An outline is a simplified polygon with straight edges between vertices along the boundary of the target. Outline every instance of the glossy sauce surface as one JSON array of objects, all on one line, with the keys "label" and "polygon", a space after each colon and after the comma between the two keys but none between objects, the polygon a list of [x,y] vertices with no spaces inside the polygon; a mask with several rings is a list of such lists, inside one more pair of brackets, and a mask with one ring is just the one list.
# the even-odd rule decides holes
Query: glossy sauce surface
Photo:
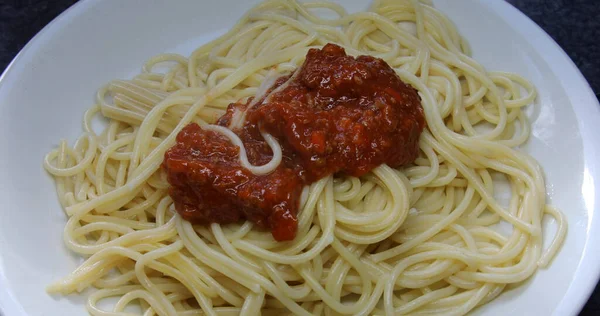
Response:
[{"label": "glossy sauce surface", "polygon": [[177,135],[177,144],[166,152],[163,167],[167,172],[169,182],[172,186],[170,193],[178,212],[187,220],[197,223],[233,223],[245,218],[264,228],[270,229],[275,239],[280,241],[293,239],[296,235],[299,198],[303,186],[331,174],[361,176],[382,163],[397,167],[413,161],[418,153],[418,140],[425,124],[423,111],[417,91],[401,81],[394,71],[383,60],[368,56],[350,57],[338,46],[329,44],[320,49],[310,49],[303,65],[293,74],[279,78],[262,99],[249,106],[253,100],[231,104],[216,124],[228,127],[236,114],[246,111],[246,120],[242,126],[233,130],[243,142],[250,162],[254,165],[263,165],[271,160],[273,153],[261,135],[261,130],[274,136],[282,147],[283,161],[273,172],[266,175],[254,175],[239,164],[239,149],[221,134],[203,129],[195,124],[188,125]]}]

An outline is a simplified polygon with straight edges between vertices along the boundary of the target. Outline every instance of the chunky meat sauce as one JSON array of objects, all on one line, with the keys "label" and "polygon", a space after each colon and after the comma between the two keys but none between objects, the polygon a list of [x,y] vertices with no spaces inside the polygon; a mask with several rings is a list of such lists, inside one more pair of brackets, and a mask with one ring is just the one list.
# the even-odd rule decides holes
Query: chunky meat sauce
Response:
[{"label": "chunky meat sauce", "polygon": [[361,176],[380,164],[396,167],[412,162],[418,154],[418,140],[425,124],[423,110],[416,90],[401,81],[392,68],[380,59],[369,56],[350,57],[340,46],[329,44],[320,49],[310,49],[304,63],[295,74],[279,78],[262,100],[249,108],[250,101],[231,104],[226,113],[218,120],[217,125],[229,126],[235,112],[248,109],[244,125],[233,130],[244,143],[250,164],[263,165],[271,160],[272,152],[260,133],[261,129],[273,135],[283,147],[283,161],[273,172],[266,175],[254,175],[239,164],[239,148],[219,133],[206,130],[195,124],[188,125],[177,135],[177,144],[166,152],[163,165],[171,185],[170,194],[177,210],[183,218],[195,223],[230,223],[247,219],[271,231],[277,241],[292,240],[296,235],[299,198],[303,186],[331,174]]}]

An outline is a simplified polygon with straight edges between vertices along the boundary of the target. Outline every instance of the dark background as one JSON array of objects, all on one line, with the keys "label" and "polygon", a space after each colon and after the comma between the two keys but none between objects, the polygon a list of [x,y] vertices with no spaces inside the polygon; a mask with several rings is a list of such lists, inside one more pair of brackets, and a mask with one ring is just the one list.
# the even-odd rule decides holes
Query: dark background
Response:
[{"label": "dark background", "polygon": [[[600,94],[600,2],[595,0],[507,0],[543,28],[567,53],[579,68],[592,87],[598,98]],[[14,57],[33,36],[55,17],[75,2],[74,0],[15,0],[11,1],[0,0],[0,72],[6,67]],[[583,316],[600,315],[600,289],[598,285],[592,296],[580,314]]]}]

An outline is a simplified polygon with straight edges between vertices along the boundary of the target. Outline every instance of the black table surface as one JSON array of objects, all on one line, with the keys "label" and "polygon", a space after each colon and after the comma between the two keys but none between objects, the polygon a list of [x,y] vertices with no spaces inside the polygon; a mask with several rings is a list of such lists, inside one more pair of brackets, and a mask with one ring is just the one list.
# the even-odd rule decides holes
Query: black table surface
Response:
[{"label": "black table surface", "polygon": [[[600,95],[600,17],[600,2],[596,0],[507,0],[543,28],[567,53],[579,68],[592,87],[598,98]],[[77,1],[71,0],[0,0],[0,70],[4,69],[24,45],[40,30],[55,17]],[[598,286],[580,314],[584,316],[591,315],[600,315],[600,286]]]}]

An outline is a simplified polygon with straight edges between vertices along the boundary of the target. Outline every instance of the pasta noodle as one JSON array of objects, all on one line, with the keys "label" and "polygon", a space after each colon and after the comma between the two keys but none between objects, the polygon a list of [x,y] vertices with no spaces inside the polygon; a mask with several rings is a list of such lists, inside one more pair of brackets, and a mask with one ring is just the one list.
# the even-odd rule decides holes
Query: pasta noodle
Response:
[{"label": "pasta noodle", "polygon": [[[507,285],[527,280],[539,268],[549,264],[565,237],[567,226],[561,213],[547,204],[542,170],[533,158],[516,148],[527,141],[531,129],[523,108],[535,101],[536,91],[530,82],[516,74],[488,71],[470,57],[470,48],[449,19],[425,1],[376,0],[368,11],[349,14],[339,5],[327,2],[298,2],[291,0],[267,0],[249,11],[228,33],[196,49],[189,57],[166,53],[150,59],[134,79],[112,81],[98,91],[96,104],[86,112],[83,124],[84,133],[71,148],[64,140],[44,159],[44,167],[54,177],[60,203],[68,216],[63,239],[70,250],[86,258],[79,268],[47,288],[50,293],[68,294],[92,287],[98,289],[88,298],[87,309],[91,315],[123,315],[132,306],[145,315],[183,315],[366,314],[463,315],[497,297]],[[296,238],[289,242],[276,242],[268,231],[253,229],[253,223],[193,225],[175,213],[161,161],[166,150],[174,144],[175,134],[191,121],[223,133],[243,149],[238,137],[225,128],[211,125],[231,103],[266,92],[276,74],[291,73],[300,65],[309,48],[318,48],[330,42],[340,45],[351,55],[371,55],[385,60],[405,82],[418,89],[428,124],[420,139],[420,155],[413,164],[395,170],[383,164],[361,178],[328,176],[303,189]],[[272,136],[264,134],[275,155],[266,166],[252,166],[241,152],[242,165],[257,174],[267,173],[281,162],[281,149]],[[542,249],[542,216],[553,216],[559,225],[550,248]],[[510,200],[500,201],[495,194],[499,182],[509,184]],[[109,120],[102,132],[95,132],[91,120],[99,113]],[[500,223],[508,224],[512,229],[502,230]],[[235,119],[244,122],[243,112]]]}]

